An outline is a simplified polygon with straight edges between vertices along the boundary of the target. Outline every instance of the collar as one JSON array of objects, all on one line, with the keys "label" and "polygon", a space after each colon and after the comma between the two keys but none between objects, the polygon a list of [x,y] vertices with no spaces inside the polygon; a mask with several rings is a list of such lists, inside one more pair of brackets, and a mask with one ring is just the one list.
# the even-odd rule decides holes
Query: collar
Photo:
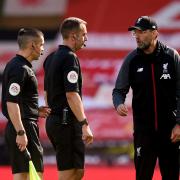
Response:
[{"label": "collar", "polygon": [[32,64],[24,57],[18,54],[16,54],[16,57],[18,57],[18,59],[25,63],[25,64],[31,68],[32,68]]},{"label": "collar", "polygon": [[143,52],[144,51],[138,48],[137,49],[137,53],[140,55],[147,57],[156,57],[160,54],[161,48],[161,42],[159,41],[157,41],[156,47],[154,51],[150,54],[146,54]]},{"label": "collar", "polygon": [[73,51],[69,46],[65,45],[59,45],[59,49],[63,48],[69,50],[73,52]]}]

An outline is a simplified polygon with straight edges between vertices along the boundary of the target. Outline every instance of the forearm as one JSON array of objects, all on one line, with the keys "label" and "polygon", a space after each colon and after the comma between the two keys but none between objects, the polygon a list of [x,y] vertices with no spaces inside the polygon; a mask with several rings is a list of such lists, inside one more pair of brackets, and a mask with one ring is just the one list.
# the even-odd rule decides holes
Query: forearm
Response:
[{"label": "forearm", "polygon": [[115,88],[114,87],[112,95],[113,97],[113,103],[116,110],[117,108],[120,104],[124,104],[126,96],[126,94],[124,94],[119,90]]},{"label": "forearm", "polygon": [[19,130],[24,130],[24,126],[23,126],[21,118],[19,105],[17,103],[7,102],[7,108],[10,119],[17,133]]},{"label": "forearm", "polygon": [[130,58],[126,58],[120,70],[116,80],[115,87],[113,90],[112,94],[114,107],[117,109],[117,108],[120,104],[124,104],[126,97],[126,95],[129,91],[130,86],[129,77],[129,65],[131,58],[129,57]]},{"label": "forearm", "polygon": [[177,110],[176,119],[178,124],[180,124],[180,57],[179,55],[175,50],[174,54],[175,52],[174,59],[175,63],[176,79],[176,96],[177,106]]},{"label": "forearm", "polygon": [[82,101],[78,93],[74,92],[70,92],[66,93],[67,100],[70,107],[72,111],[78,120],[81,121],[85,119],[86,117],[84,111],[84,109]]},{"label": "forearm", "polygon": [[179,125],[180,125],[180,97],[178,97],[177,100],[177,107],[176,120]]},{"label": "forearm", "polygon": [[47,99],[47,93],[48,92],[44,91],[44,95],[45,105],[48,106]]}]

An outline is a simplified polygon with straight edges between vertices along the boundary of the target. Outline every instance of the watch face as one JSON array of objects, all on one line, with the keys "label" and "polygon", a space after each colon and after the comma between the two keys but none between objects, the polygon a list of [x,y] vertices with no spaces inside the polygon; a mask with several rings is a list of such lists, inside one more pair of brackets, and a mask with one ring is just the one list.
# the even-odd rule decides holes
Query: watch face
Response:
[{"label": "watch face", "polygon": [[17,135],[21,136],[25,134],[25,131],[23,130],[19,130],[17,133]]}]

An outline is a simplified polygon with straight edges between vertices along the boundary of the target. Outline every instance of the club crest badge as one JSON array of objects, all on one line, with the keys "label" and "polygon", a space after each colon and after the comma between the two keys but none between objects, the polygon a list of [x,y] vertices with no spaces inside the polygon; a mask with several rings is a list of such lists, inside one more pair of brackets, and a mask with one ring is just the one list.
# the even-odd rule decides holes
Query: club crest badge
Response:
[{"label": "club crest badge", "polygon": [[171,77],[169,73],[168,72],[168,63],[164,63],[166,64],[163,64],[163,73],[160,78],[161,79],[171,79]]}]

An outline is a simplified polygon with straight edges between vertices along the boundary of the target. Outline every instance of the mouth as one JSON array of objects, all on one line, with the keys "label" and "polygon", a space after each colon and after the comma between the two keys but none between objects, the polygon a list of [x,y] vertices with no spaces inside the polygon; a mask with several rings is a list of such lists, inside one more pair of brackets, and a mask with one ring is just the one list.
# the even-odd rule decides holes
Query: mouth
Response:
[{"label": "mouth", "polygon": [[142,42],[138,40],[136,41],[138,45],[142,44],[140,43]]}]

